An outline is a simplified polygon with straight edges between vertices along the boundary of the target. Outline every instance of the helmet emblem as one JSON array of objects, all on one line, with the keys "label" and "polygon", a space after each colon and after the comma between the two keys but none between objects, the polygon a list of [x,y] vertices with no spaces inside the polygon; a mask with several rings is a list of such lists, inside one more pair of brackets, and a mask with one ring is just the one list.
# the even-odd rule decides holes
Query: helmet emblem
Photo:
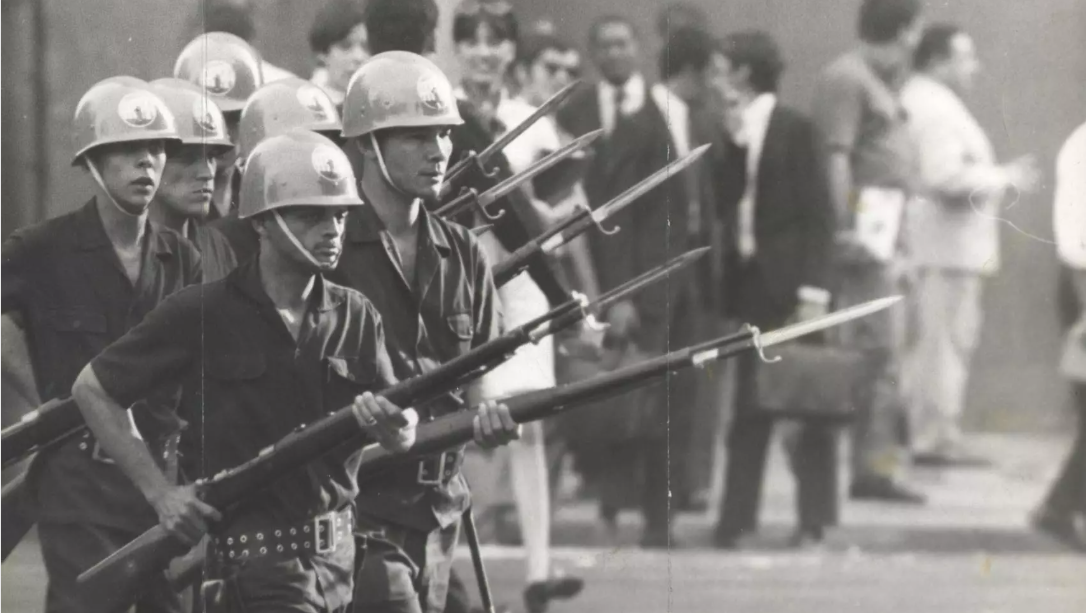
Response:
[{"label": "helmet emblem", "polygon": [[198,127],[205,132],[216,134],[222,134],[224,130],[221,116],[215,112],[215,107],[213,102],[204,97],[195,100],[192,111],[194,120]]},{"label": "helmet emblem", "polygon": [[312,166],[321,178],[334,183],[339,183],[351,175],[351,170],[347,165],[347,161],[339,151],[328,145],[319,145],[314,150],[311,156]]},{"label": "helmet emblem", "polygon": [[220,96],[226,95],[234,88],[236,80],[236,74],[234,69],[228,62],[220,60],[215,60],[207,63],[203,69],[200,78],[199,85],[213,95]]},{"label": "helmet emblem", "polygon": [[125,123],[134,128],[145,128],[154,122],[158,116],[156,101],[150,94],[143,92],[133,92],[123,97],[118,104],[118,114]]},{"label": "helmet emblem", "polygon": [[417,82],[417,94],[422,104],[427,108],[436,111],[442,110],[447,104],[446,98],[443,94],[443,85],[438,78],[432,75],[422,75]]},{"label": "helmet emblem", "polygon": [[330,114],[330,110],[324,99],[326,94],[314,86],[308,85],[300,88],[297,92],[297,98],[300,103],[305,108],[314,114],[315,118],[321,121],[327,121],[331,119]]}]

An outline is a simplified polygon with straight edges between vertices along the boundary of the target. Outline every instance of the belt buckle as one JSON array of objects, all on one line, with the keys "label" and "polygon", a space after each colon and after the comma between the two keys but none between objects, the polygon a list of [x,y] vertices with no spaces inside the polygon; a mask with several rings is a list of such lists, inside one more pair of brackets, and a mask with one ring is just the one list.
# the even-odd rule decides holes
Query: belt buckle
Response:
[{"label": "belt buckle", "polygon": [[433,461],[433,458],[422,460],[418,463],[418,471],[417,480],[419,484],[433,486],[438,486],[442,485],[446,466],[447,456],[446,452],[438,455],[438,466],[436,470],[436,474],[434,478],[429,478],[426,473],[429,463]]},{"label": "belt buckle", "polygon": [[[314,525],[314,534],[315,552],[320,554],[333,552],[336,548],[339,534],[336,523],[336,512],[332,512],[318,516],[313,519]],[[323,546],[323,527],[324,529],[325,544]]]}]

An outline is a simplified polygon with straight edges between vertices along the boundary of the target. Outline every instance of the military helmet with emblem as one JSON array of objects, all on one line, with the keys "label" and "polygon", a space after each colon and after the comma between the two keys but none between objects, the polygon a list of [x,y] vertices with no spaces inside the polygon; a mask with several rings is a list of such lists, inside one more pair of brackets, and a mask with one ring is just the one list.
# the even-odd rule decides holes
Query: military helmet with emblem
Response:
[{"label": "military helmet with emblem", "polygon": [[148,83],[134,77],[123,76],[109,78],[95,84],[85,93],[76,106],[73,123],[74,165],[89,151],[99,146],[116,143],[165,140],[180,140],[174,116],[165,103],[153,90]]},{"label": "military helmet with emblem", "polygon": [[342,126],[339,114],[328,94],[318,86],[297,77],[290,77],[265,84],[250,97],[242,111],[239,127],[239,158],[244,162],[257,145],[264,139],[284,133],[294,128],[310,130],[332,138],[338,137]]},{"label": "military helmet with emblem", "polygon": [[461,125],[463,121],[459,113],[450,82],[437,66],[422,56],[402,51],[390,51],[373,56],[358,69],[349,82],[343,107],[344,121],[343,137],[350,138],[361,136],[387,128]]},{"label": "military helmet with emblem", "polygon": [[211,99],[203,94],[200,88],[191,82],[175,78],[161,78],[150,83],[152,91],[160,97],[174,116],[178,133],[182,144],[207,146],[214,154],[234,147],[227,134],[224,118],[221,111]]},{"label": "military helmet with emblem", "polygon": [[265,140],[257,145],[247,161],[242,174],[238,216],[243,219],[280,208],[295,206],[347,206],[364,204],[358,194],[355,178],[348,158],[333,141],[312,131],[297,128]]},{"label": "military helmet with emblem", "polygon": [[262,61],[259,53],[244,40],[232,34],[220,32],[211,32],[199,36],[189,43],[180,54],[175,64],[173,73],[175,77],[194,83],[213,99],[225,114],[241,110],[249,97],[263,84]]}]

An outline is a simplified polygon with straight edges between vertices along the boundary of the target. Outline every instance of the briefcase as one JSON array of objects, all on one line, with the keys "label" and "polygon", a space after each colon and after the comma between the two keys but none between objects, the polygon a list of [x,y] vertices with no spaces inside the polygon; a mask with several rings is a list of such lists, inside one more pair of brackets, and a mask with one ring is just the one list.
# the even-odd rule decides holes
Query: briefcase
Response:
[{"label": "briefcase", "polygon": [[854,418],[856,393],[866,374],[865,358],[860,352],[843,347],[795,342],[768,350],[781,358],[773,363],[759,362],[757,374],[757,408],[779,419],[795,419],[821,421],[848,421]]}]

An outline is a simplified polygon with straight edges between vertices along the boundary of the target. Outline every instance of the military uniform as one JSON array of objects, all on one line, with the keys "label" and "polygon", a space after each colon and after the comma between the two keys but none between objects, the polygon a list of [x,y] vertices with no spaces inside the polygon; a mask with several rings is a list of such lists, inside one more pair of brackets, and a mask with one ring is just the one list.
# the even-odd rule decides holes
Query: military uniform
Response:
[{"label": "military uniform", "polygon": [[[25,333],[41,400],[46,401],[68,395],[79,372],[96,354],[141,321],[165,297],[186,286],[200,281],[200,258],[193,246],[176,232],[146,221],[139,277],[134,284],[125,273],[93,199],[78,210],[13,233],[2,245],[3,312],[17,314]],[[27,477],[29,502],[35,508],[43,557],[48,577],[45,611],[89,611],[76,583],[77,575],[139,535],[141,529],[157,522],[156,514],[138,490],[101,450],[88,432],[39,452],[30,465]],[[90,88],[77,109],[77,159],[96,146],[125,141],[177,139],[172,115],[142,80],[115,77]],[[163,468],[170,472],[174,461],[174,441],[181,424],[172,412],[175,397],[170,388],[151,388],[135,407],[136,426]],[[137,606],[137,611],[181,611],[181,602],[160,575]],[[125,103],[147,104],[151,99],[156,108],[141,110],[142,118],[133,125],[110,124]],[[152,121],[139,127],[151,115]]]}]

